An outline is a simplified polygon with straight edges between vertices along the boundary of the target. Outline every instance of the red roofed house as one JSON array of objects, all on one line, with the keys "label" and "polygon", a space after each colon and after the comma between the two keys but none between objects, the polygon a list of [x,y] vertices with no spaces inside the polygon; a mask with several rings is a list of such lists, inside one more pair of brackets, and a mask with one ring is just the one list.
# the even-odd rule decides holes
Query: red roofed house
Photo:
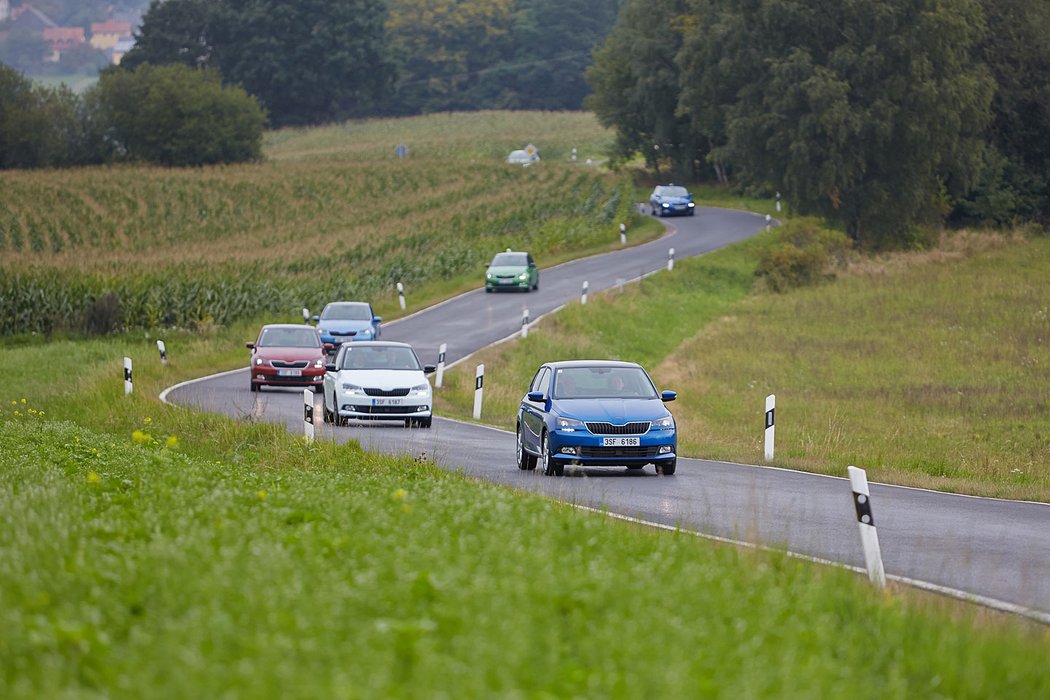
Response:
[{"label": "red roofed house", "polygon": [[105,22],[91,24],[91,36],[90,43],[95,49],[106,50],[113,49],[121,39],[127,39],[132,37],[132,27],[130,22],[123,22],[110,20]]},{"label": "red roofed house", "polygon": [[54,61],[58,61],[62,52],[66,51],[85,42],[85,33],[83,27],[50,27],[44,29],[42,35],[44,40],[49,43],[52,53],[50,60]]}]

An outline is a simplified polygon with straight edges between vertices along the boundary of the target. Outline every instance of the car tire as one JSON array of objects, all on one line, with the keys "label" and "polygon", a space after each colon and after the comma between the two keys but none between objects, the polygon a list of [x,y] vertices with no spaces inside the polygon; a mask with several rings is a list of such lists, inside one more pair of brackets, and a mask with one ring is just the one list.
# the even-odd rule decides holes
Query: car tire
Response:
[{"label": "car tire", "polygon": [[564,465],[552,458],[550,441],[546,431],[541,438],[541,459],[543,467],[543,474],[549,476],[563,476],[564,470]]},{"label": "car tire", "polygon": [[676,470],[676,458],[659,462],[655,465],[657,474],[667,476],[674,475]]},{"label": "car tire", "polygon": [[486,287],[485,290],[486,293],[490,293],[494,290],[490,287]]},{"label": "car tire", "polygon": [[517,429],[516,441],[517,453],[517,465],[520,470],[534,470],[536,467],[537,458],[529,453],[524,449],[521,432],[520,424]]},{"label": "car tire", "polygon": [[333,424],[337,422],[335,414],[327,408],[327,396],[323,394],[322,407],[322,421],[326,424]]},{"label": "car tire", "polygon": [[432,418],[428,417],[429,418],[418,419],[415,421],[415,425],[420,428],[430,429],[432,425]]},{"label": "car tire", "polygon": [[250,391],[253,392],[257,392],[260,390],[261,386],[253,381],[250,381]]},{"label": "car tire", "polygon": [[695,208],[694,210],[690,210],[689,215],[690,216],[695,216]]}]

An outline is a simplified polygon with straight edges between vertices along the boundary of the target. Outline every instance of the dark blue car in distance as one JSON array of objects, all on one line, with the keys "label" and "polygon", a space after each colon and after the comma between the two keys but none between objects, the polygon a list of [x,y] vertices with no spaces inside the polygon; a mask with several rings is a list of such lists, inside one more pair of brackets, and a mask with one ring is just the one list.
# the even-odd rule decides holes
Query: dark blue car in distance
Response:
[{"label": "dark blue car in distance", "polygon": [[695,215],[695,204],[692,196],[685,187],[669,184],[655,187],[649,199],[651,212],[655,216],[685,215],[690,216]]},{"label": "dark blue car in distance", "polygon": [[670,475],[675,473],[677,456],[676,424],[673,417],[664,404],[677,398],[674,391],[658,391],[649,376],[640,365],[628,362],[596,360],[548,362],[540,366],[520,404],[517,419],[517,462],[519,469],[530,470],[540,466],[544,474],[562,476],[567,466],[592,467],[623,466],[639,470],[648,464],[654,465],[658,474]]}]

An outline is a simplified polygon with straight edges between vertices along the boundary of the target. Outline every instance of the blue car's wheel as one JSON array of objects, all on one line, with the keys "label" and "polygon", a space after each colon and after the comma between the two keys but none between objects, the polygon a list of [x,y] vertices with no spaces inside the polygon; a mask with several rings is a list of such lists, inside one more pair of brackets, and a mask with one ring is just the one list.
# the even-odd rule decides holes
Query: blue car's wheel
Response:
[{"label": "blue car's wheel", "polygon": [[676,458],[668,460],[664,460],[656,463],[656,473],[662,475],[673,475],[676,470]]},{"label": "blue car's wheel", "polygon": [[550,476],[562,476],[564,472],[564,465],[552,457],[551,444],[548,436],[545,432],[541,439],[541,459],[543,466],[543,474]]}]

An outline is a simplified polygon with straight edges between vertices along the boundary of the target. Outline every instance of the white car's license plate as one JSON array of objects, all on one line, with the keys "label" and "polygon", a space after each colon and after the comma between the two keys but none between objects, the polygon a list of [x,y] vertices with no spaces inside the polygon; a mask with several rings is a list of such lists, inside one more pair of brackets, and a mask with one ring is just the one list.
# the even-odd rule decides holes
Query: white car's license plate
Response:
[{"label": "white car's license plate", "polygon": [[640,437],[602,437],[602,445],[606,447],[617,447],[640,446]]},{"label": "white car's license plate", "polygon": [[399,405],[403,404],[404,400],[400,398],[375,398],[371,400],[373,406],[388,406]]},{"label": "white car's license plate", "polygon": [[297,377],[302,376],[302,369],[278,369],[277,372],[278,376],[289,377]]}]

